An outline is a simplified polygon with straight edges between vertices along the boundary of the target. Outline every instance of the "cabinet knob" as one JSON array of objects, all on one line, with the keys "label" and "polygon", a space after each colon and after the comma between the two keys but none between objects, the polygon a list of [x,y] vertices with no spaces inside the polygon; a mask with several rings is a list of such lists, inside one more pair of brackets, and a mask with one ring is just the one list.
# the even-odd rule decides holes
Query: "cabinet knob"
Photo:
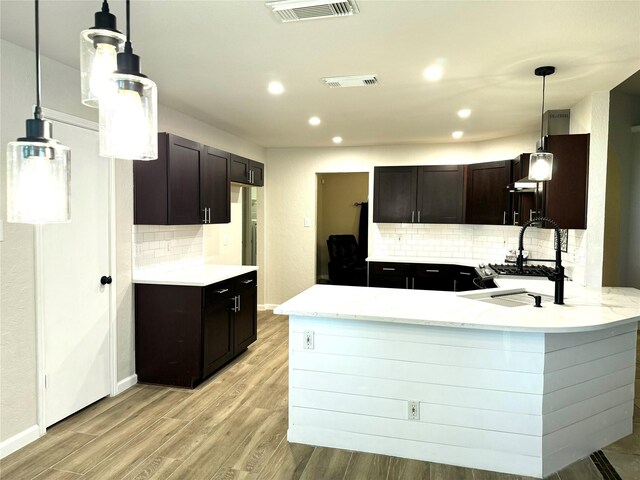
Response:
[{"label": "cabinet knob", "polygon": [[102,285],[111,284],[112,282],[112,277],[110,276],[102,276],[100,280],[100,282]]}]

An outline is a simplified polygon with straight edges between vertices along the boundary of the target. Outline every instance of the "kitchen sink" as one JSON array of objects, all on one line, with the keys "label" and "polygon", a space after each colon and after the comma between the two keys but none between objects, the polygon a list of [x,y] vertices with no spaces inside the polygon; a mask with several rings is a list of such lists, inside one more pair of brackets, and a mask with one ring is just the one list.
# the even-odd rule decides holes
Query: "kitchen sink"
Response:
[{"label": "kitchen sink", "polygon": [[469,294],[463,296],[466,298],[487,303],[508,307],[533,306],[534,304],[534,299],[531,295],[541,296],[542,306],[546,303],[553,303],[555,297],[548,295],[521,289],[518,290],[499,293],[485,292]]}]

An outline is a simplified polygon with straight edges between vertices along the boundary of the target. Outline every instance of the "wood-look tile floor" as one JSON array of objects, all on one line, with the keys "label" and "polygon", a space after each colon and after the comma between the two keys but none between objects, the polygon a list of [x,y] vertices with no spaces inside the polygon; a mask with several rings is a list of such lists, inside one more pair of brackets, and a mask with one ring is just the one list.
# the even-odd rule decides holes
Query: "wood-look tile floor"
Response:
[{"label": "wood-look tile floor", "polygon": [[[515,480],[523,477],[392,457],[287,443],[288,318],[261,311],[259,315],[259,340],[234,362],[194,390],[189,390],[149,385],[137,385],[116,397],[103,399],[49,429],[46,435],[0,462],[1,480],[150,479],[191,480],[274,479],[329,480],[338,479],[379,480]],[[640,480],[640,427],[633,434],[603,450],[624,480]],[[589,480],[603,478],[588,457],[549,477],[555,480]],[[636,393],[635,419],[640,423],[640,399]]]}]

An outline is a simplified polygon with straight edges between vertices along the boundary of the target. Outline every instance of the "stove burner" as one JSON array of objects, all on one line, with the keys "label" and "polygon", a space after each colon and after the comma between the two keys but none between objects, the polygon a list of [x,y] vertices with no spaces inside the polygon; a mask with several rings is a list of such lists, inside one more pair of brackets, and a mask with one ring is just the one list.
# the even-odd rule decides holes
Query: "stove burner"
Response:
[{"label": "stove burner", "polygon": [[548,277],[554,271],[552,268],[542,265],[526,265],[521,272],[519,272],[516,265],[502,264],[489,264],[490,267],[500,275],[532,276],[537,276]]}]

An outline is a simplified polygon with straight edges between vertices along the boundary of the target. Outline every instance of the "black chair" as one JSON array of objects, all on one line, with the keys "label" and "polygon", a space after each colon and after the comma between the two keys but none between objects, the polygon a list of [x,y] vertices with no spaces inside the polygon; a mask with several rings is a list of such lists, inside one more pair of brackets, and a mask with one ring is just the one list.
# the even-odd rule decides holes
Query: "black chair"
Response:
[{"label": "black chair", "polygon": [[330,235],[327,240],[330,261],[328,265],[329,269],[329,276],[331,284],[338,285],[367,286],[367,268],[365,259],[360,256],[357,242],[355,236],[351,234],[345,234],[343,235]]}]

